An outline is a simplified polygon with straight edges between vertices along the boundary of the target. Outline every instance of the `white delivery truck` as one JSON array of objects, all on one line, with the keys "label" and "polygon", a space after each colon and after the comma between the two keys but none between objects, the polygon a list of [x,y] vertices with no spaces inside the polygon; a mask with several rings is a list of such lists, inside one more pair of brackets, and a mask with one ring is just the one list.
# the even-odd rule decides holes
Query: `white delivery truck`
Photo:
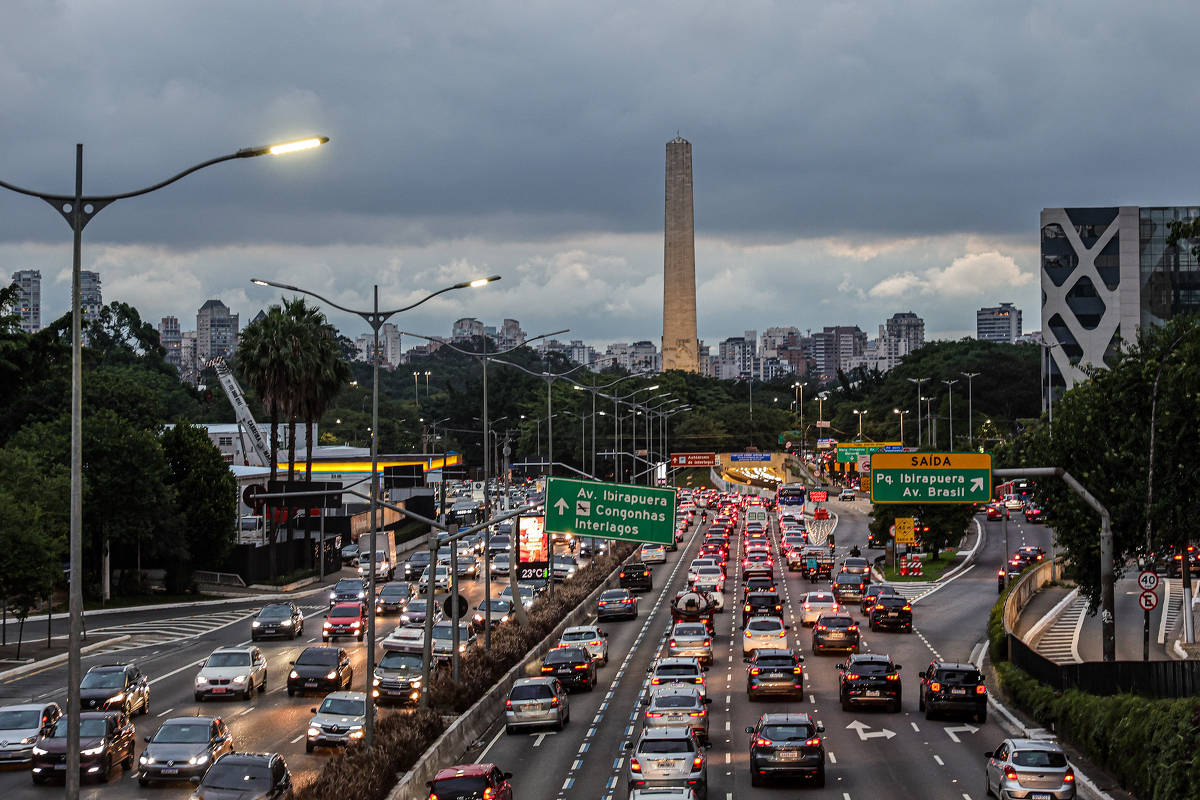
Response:
[{"label": "white delivery truck", "polygon": [[369,532],[361,535],[358,542],[360,549],[360,554],[358,564],[358,576],[365,578],[369,577],[369,569],[374,561],[376,580],[391,581],[397,568],[396,555],[395,535],[393,531],[387,530],[377,532],[375,536],[375,553],[371,553],[371,537]]}]

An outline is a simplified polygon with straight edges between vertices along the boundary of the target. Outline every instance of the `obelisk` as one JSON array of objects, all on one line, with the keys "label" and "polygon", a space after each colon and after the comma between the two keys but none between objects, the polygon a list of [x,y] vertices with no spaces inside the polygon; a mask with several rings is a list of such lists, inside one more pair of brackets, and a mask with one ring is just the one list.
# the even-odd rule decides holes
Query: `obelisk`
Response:
[{"label": "obelisk", "polygon": [[675,369],[695,373],[699,371],[699,347],[697,335],[692,164],[691,143],[678,136],[666,144],[664,277],[662,371]]}]

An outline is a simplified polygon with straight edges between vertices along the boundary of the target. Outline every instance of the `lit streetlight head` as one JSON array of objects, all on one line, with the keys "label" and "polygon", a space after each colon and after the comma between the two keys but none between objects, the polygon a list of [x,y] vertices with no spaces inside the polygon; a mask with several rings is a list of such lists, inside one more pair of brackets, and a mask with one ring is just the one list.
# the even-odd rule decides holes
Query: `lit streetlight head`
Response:
[{"label": "lit streetlight head", "polygon": [[309,138],[271,145],[267,148],[269,155],[281,155],[316,148],[329,141],[329,137],[313,137]]},{"label": "lit streetlight head", "polygon": [[648,387],[645,387],[646,390],[655,390],[659,388],[659,384],[655,384]]},{"label": "lit streetlight head", "polygon": [[501,279],[500,275],[494,275],[488,277],[473,279],[475,280],[461,282],[450,288],[456,289],[465,288],[478,288]]}]

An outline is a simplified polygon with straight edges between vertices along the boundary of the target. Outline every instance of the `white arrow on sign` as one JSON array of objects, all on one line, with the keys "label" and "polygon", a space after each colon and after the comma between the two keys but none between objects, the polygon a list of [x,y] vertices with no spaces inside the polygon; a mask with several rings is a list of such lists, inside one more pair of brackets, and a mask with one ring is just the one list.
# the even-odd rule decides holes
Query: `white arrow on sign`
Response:
[{"label": "white arrow on sign", "polygon": [[540,732],[535,738],[534,747],[540,746],[547,735],[553,735],[556,733],[554,731]]},{"label": "white arrow on sign", "polygon": [[878,731],[866,732],[871,728],[867,724],[858,720],[855,720],[846,726],[847,729],[851,729],[856,731],[862,742],[872,738],[881,738],[889,739],[895,736],[895,732],[886,729],[882,729]]},{"label": "white arrow on sign", "polygon": [[984,484],[984,480],[981,476],[977,478],[973,478],[971,482],[971,491],[982,491]]},{"label": "white arrow on sign", "polygon": [[946,727],[944,729],[947,734],[954,742],[958,743],[961,741],[956,734],[959,733],[969,733],[974,734],[979,730],[976,726],[968,725],[953,727]]},{"label": "white arrow on sign", "polygon": [[560,514],[564,514],[569,507],[569,505],[564,499],[560,498],[554,505],[556,509]]}]

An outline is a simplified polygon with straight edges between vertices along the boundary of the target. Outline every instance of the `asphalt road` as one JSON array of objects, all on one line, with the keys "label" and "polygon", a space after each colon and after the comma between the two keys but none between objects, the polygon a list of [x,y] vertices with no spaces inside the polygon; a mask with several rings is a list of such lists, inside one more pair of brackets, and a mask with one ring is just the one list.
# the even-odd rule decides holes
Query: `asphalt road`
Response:
[{"label": "asphalt road", "polygon": [[[717,616],[716,662],[707,674],[712,745],[708,753],[709,798],[778,798],[797,786],[785,782],[773,787],[751,788],[748,767],[748,735],[743,731],[767,711],[809,712],[826,727],[827,789],[821,795],[843,798],[910,797],[982,800],[983,751],[994,748],[1006,736],[992,718],[980,726],[967,720],[929,722],[917,710],[917,675],[934,656],[966,662],[985,640],[987,614],[996,598],[996,573],[1006,554],[998,526],[979,520],[987,534],[975,563],[957,578],[935,589],[927,584],[904,587],[904,593],[915,598],[915,633],[865,633],[864,651],[889,653],[903,668],[903,712],[841,711],[837,696],[837,656],[813,656],[810,631],[791,618],[790,643],[806,656],[806,688],[804,701],[749,702],[746,697],[746,671],[729,612]],[[508,737],[499,725],[462,761],[489,760],[514,773],[515,796],[540,800],[582,797],[610,800],[627,796],[625,743],[636,741],[642,715],[638,701],[644,692],[649,666],[664,646],[670,619],[668,600],[686,582],[685,568],[701,541],[694,531],[686,546],[655,568],[655,590],[642,598],[638,620],[606,623],[612,659],[600,672],[600,683],[593,692],[571,695],[571,722],[562,733],[522,732]],[[868,504],[858,501],[837,507],[839,559],[854,543],[865,549]],[[813,586],[796,573],[783,573],[782,586],[789,609]],[[1049,532],[1032,526],[1024,534],[1028,543],[1047,545]],[[727,587],[726,600],[732,608],[741,591]],[[730,582],[736,587],[738,580],[731,569]]]},{"label": "asphalt road", "polygon": [[[294,641],[273,639],[257,642],[269,662],[266,691],[250,700],[210,700],[198,705],[193,698],[193,680],[200,662],[218,647],[249,643],[251,618],[262,605],[262,601],[228,604],[209,604],[172,609],[157,609],[87,617],[92,640],[100,637],[96,629],[121,627],[131,632],[130,644],[146,643],[141,646],[109,653],[84,654],[83,669],[98,664],[134,661],[151,681],[151,709],[147,716],[134,716],[138,755],[144,747],[143,737],[154,733],[165,718],[198,714],[220,714],[227,720],[238,752],[281,752],[295,778],[302,779],[320,769],[334,751],[321,749],[306,755],[304,741],[311,708],[321,703],[320,695],[288,697],[284,688],[290,662],[307,646],[320,643],[321,624],[327,609],[328,587],[339,578],[355,574],[349,569],[330,577],[329,583],[294,598],[305,614],[304,635]],[[66,706],[66,665],[58,665],[0,683],[0,705],[50,698]],[[194,788],[188,783],[154,785],[139,789],[135,770],[124,774],[117,768],[111,773],[109,785],[85,782],[80,796],[91,798],[188,797]],[[0,796],[8,798],[61,797],[62,784],[34,787],[27,766],[0,771]],[[365,691],[369,680],[365,670],[366,646],[350,638],[335,641],[352,656],[354,690]],[[463,579],[462,592],[473,610],[483,597],[484,580]],[[382,640],[398,623],[398,616],[377,617],[377,637]],[[493,581],[493,595],[498,596],[508,581]],[[401,713],[383,707],[380,714]]]}]

